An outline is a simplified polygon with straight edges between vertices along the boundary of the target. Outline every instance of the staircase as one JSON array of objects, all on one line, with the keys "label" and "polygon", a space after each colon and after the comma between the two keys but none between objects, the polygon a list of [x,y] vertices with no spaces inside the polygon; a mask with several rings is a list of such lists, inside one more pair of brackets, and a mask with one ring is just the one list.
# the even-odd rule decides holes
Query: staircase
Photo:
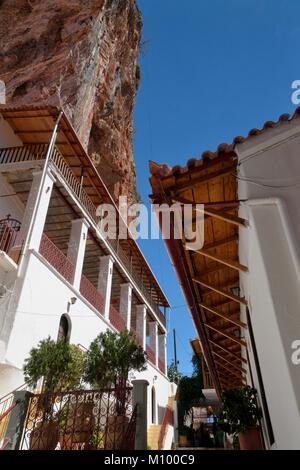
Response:
[{"label": "staircase", "polygon": [[161,426],[162,425],[158,425],[152,424],[148,427],[147,437],[147,441],[149,450],[158,450],[158,442]]},{"label": "staircase", "polygon": [[172,414],[173,408],[174,396],[168,397],[168,403],[165,409],[165,411],[162,424],[158,425],[156,424],[152,424],[148,427],[147,438],[148,448],[152,450],[159,450],[160,445],[164,444],[165,439],[168,428],[169,422],[170,410]]}]

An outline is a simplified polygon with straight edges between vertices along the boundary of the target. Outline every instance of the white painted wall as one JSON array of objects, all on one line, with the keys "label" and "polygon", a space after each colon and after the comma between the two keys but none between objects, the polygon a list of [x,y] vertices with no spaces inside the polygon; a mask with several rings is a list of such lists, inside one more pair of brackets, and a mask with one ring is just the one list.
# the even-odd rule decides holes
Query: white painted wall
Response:
[{"label": "white painted wall", "polygon": [[[2,364],[11,365],[11,381],[3,384],[4,372],[0,372],[0,397],[23,383],[20,379],[20,374],[24,361],[31,348],[37,345],[39,341],[50,335],[53,339],[57,338],[59,323],[61,315],[68,313],[71,322],[71,328],[70,343],[79,344],[88,348],[92,340],[100,333],[111,327],[101,316],[101,319],[80,294],[58,275],[40,255],[33,251],[30,255],[22,286],[16,295],[19,299],[16,306],[12,308],[10,313],[14,318],[12,327]],[[169,382],[165,376],[148,362],[147,370],[140,373],[135,373],[135,378],[148,380],[149,384],[148,391],[148,422],[151,423],[151,387],[154,382],[157,392],[158,416],[161,416],[161,410],[166,406],[169,394]],[[68,303],[71,297],[77,297],[77,301],[70,308],[68,312]],[[7,375],[7,366],[5,370]]]},{"label": "white painted wall", "polygon": [[[248,141],[236,147],[240,162],[247,158],[241,165],[239,175],[260,184],[239,180],[239,199],[249,199],[240,209],[240,215],[249,220],[249,228],[240,230],[240,261],[248,266],[250,272],[241,274],[241,288],[249,303],[249,308],[266,396],[275,438],[275,449],[300,449],[300,366],[293,365],[291,359],[292,352],[291,345],[295,339],[300,339],[300,261],[299,253],[300,231],[300,214],[298,206],[300,198],[300,161],[299,157],[300,139],[300,126],[296,120]],[[251,347],[248,347],[252,369],[254,369],[254,362]],[[258,387],[256,371],[253,372],[255,386]],[[288,186],[283,189],[276,186]]]}]

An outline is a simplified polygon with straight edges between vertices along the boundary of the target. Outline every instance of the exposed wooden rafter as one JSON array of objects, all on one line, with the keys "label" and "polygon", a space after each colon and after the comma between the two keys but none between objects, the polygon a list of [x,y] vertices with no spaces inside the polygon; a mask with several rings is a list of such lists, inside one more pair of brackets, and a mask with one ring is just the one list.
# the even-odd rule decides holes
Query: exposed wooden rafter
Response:
[{"label": "exposed wooden rafter", "polygon": [[225,265],[233,269],[243,272],[248,272],[248,268],[237,261],[224,258],[211,253],[206,249],[201,249],[199,250],[189,250],[191,251],[195,251],[199,254],[203,256]]},{"label": "exposed wooden rafter", "polygon": [[209,338],[209,342],[213,345],[219,348],[228,354],[237,359],[245,363],[246,364],[248,363],[246,359],[240,355],[237,354],[225,347],[220,345],[220,344],[210,339]]},{"label": "exposed wooden rafter", "polygon": [[238,326],[243,328],[247,328],[247,327],[246,323],[236,319],[234,319],[228,316],[216,309],[211,307],[208,305],[202,302],[200,304],[201,307],[210,312],[226,320],[227,321],[232,323]]},{"label": "exposed wooden rafter", "polygon": [[210,325],[210,324],[206,322],[204,323],[206,327],[225,337],[230,340],[235,342],[242,346],[246,347],[247,345],[245,341],[238,338],[226,332],[216,328]]},{"label": "exposed wooden rafter", "polygon": [[193,278],[193,281],[207,288],[212,290],[217,293],[233,300],[242,304],[247,305],[247,301],[245,299],[228,292],[218,287],[212,285],[208,283],[195,278]]}]

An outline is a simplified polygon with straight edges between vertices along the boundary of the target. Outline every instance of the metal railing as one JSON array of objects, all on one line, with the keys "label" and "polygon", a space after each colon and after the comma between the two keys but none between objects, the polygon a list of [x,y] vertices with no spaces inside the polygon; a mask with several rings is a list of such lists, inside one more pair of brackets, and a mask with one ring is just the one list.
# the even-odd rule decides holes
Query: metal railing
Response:
[{"label": "metal railing", "polygon": [[109,316],[111,324],[119,331],[124,331],[126,328],[126,324],[123,318],[119,312],[111,305],[110,306]]},{"label": "metal railing", "polygon": [[72,283],[74,272],[74,267],[70,260],[64,254],[45,234],[43,234],[39,249],[39,253],[64,277],[69,283]]},{"label": "metal railing", "polygon": [[97,289],[92,283],[86,276],[82,275],[80,285],[80,292],[91,305],[102,315],[103,315],[104,307],[104,300],[103,298]]},{"label": "metal railing", "polygon": [[158,365],[160,370],[164,375],[165,373],[165,362],[163,360],[159,359],[158,360]]},{"label": "metal railing", "polygon": [[146,345],[146,351],[148,359],[153,365],[156,365],[156,357],[154,352],[150,346],[148,345]]},{"label": "metal railing", "polygon": [[[61,154],[57,147],[54,147],[50,160],[58,174],[63,180],[75,197],[79,203],[92,219],[97,227],[99,220],[96,214],[96,208],[93,202]],[[45,159],[46,153],[48,148],[47,144],[26,145],[18,147],[12,147],[4,149],[0,149],[0,164],[14,163],[28,161],[39,161]],[[144,295],[159,319],[165,327],[166,320],[158,305],[154,302],[149,292],[143,284],[142,276],[132,268],[132,264],[123,250],[117,240],[107,240],[114,253],[130,274]]]},{"label": "metal railing", "polygon": [[3,251],[8,254],[10,250],[14,247],[18,233],[20,229],[21,224],[18,220],[11,218],[9,214],[5,219],[0,220],[0,251]]},{"label": "metal railing", "polygon": [[94,390],[79,390],[63,392],[47,393],[33,395],[30,400],[21,443],[20,450],[115,450],[131,450],[134,444],[135,432],[136,412],[132,404],[132,387],[117,387]]}]

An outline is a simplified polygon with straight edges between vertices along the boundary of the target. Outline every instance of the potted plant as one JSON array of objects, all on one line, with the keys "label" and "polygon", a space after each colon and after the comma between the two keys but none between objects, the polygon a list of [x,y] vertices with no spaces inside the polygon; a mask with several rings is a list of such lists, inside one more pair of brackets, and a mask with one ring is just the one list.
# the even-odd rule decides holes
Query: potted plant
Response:
[{"label": "potted plant", "polygon": [[136,341],[133,335],[126,330],[118,333],[109,330],[100,334],[91,344],[89,349],[86,354],[84,370],[84,380],[92,386],[100,389],[111,388],[114,394],[115,403],[114,410],[114,414],[108,416],[107,423],[105,448],[116,449],[120,446],[122,437],[128,424],[128,416],[126,416],[128,393],[127,389],[129,374],[132,371],[141,371],[146,369],[146,354],[141,346],[137,345]]},{"label": "potted plant", "polygon": [[24,364],[24,375],[26,383],[31,387],[35,388],[39,380],[43,377],[43,393],[40,395],[36,407],[39,412],[39,419],[31,433],[30,438],[30,449],[37,450],[55,449],[59,439],[60,421],[60,413],[55,414],[53,410],[53,400],[56,392],[61,392],[80,388],[81,382],[84,353],[80,351],[78,347],[71,345],[64,339],[56,342],[49,337],[40,342],[36,347],[32,348]]},{"label": "potted plant", "polygon": [[218,423],[220,425],[224,432],[238,437],[240,448],[242,450],[257,450],[262,449],[262,445],[260,425],[260,420],[262,417],[262,411],[257,405],[257,391],[249,386],[245,386],[245,387],[227,390],[222,395],[222,409]]}]

